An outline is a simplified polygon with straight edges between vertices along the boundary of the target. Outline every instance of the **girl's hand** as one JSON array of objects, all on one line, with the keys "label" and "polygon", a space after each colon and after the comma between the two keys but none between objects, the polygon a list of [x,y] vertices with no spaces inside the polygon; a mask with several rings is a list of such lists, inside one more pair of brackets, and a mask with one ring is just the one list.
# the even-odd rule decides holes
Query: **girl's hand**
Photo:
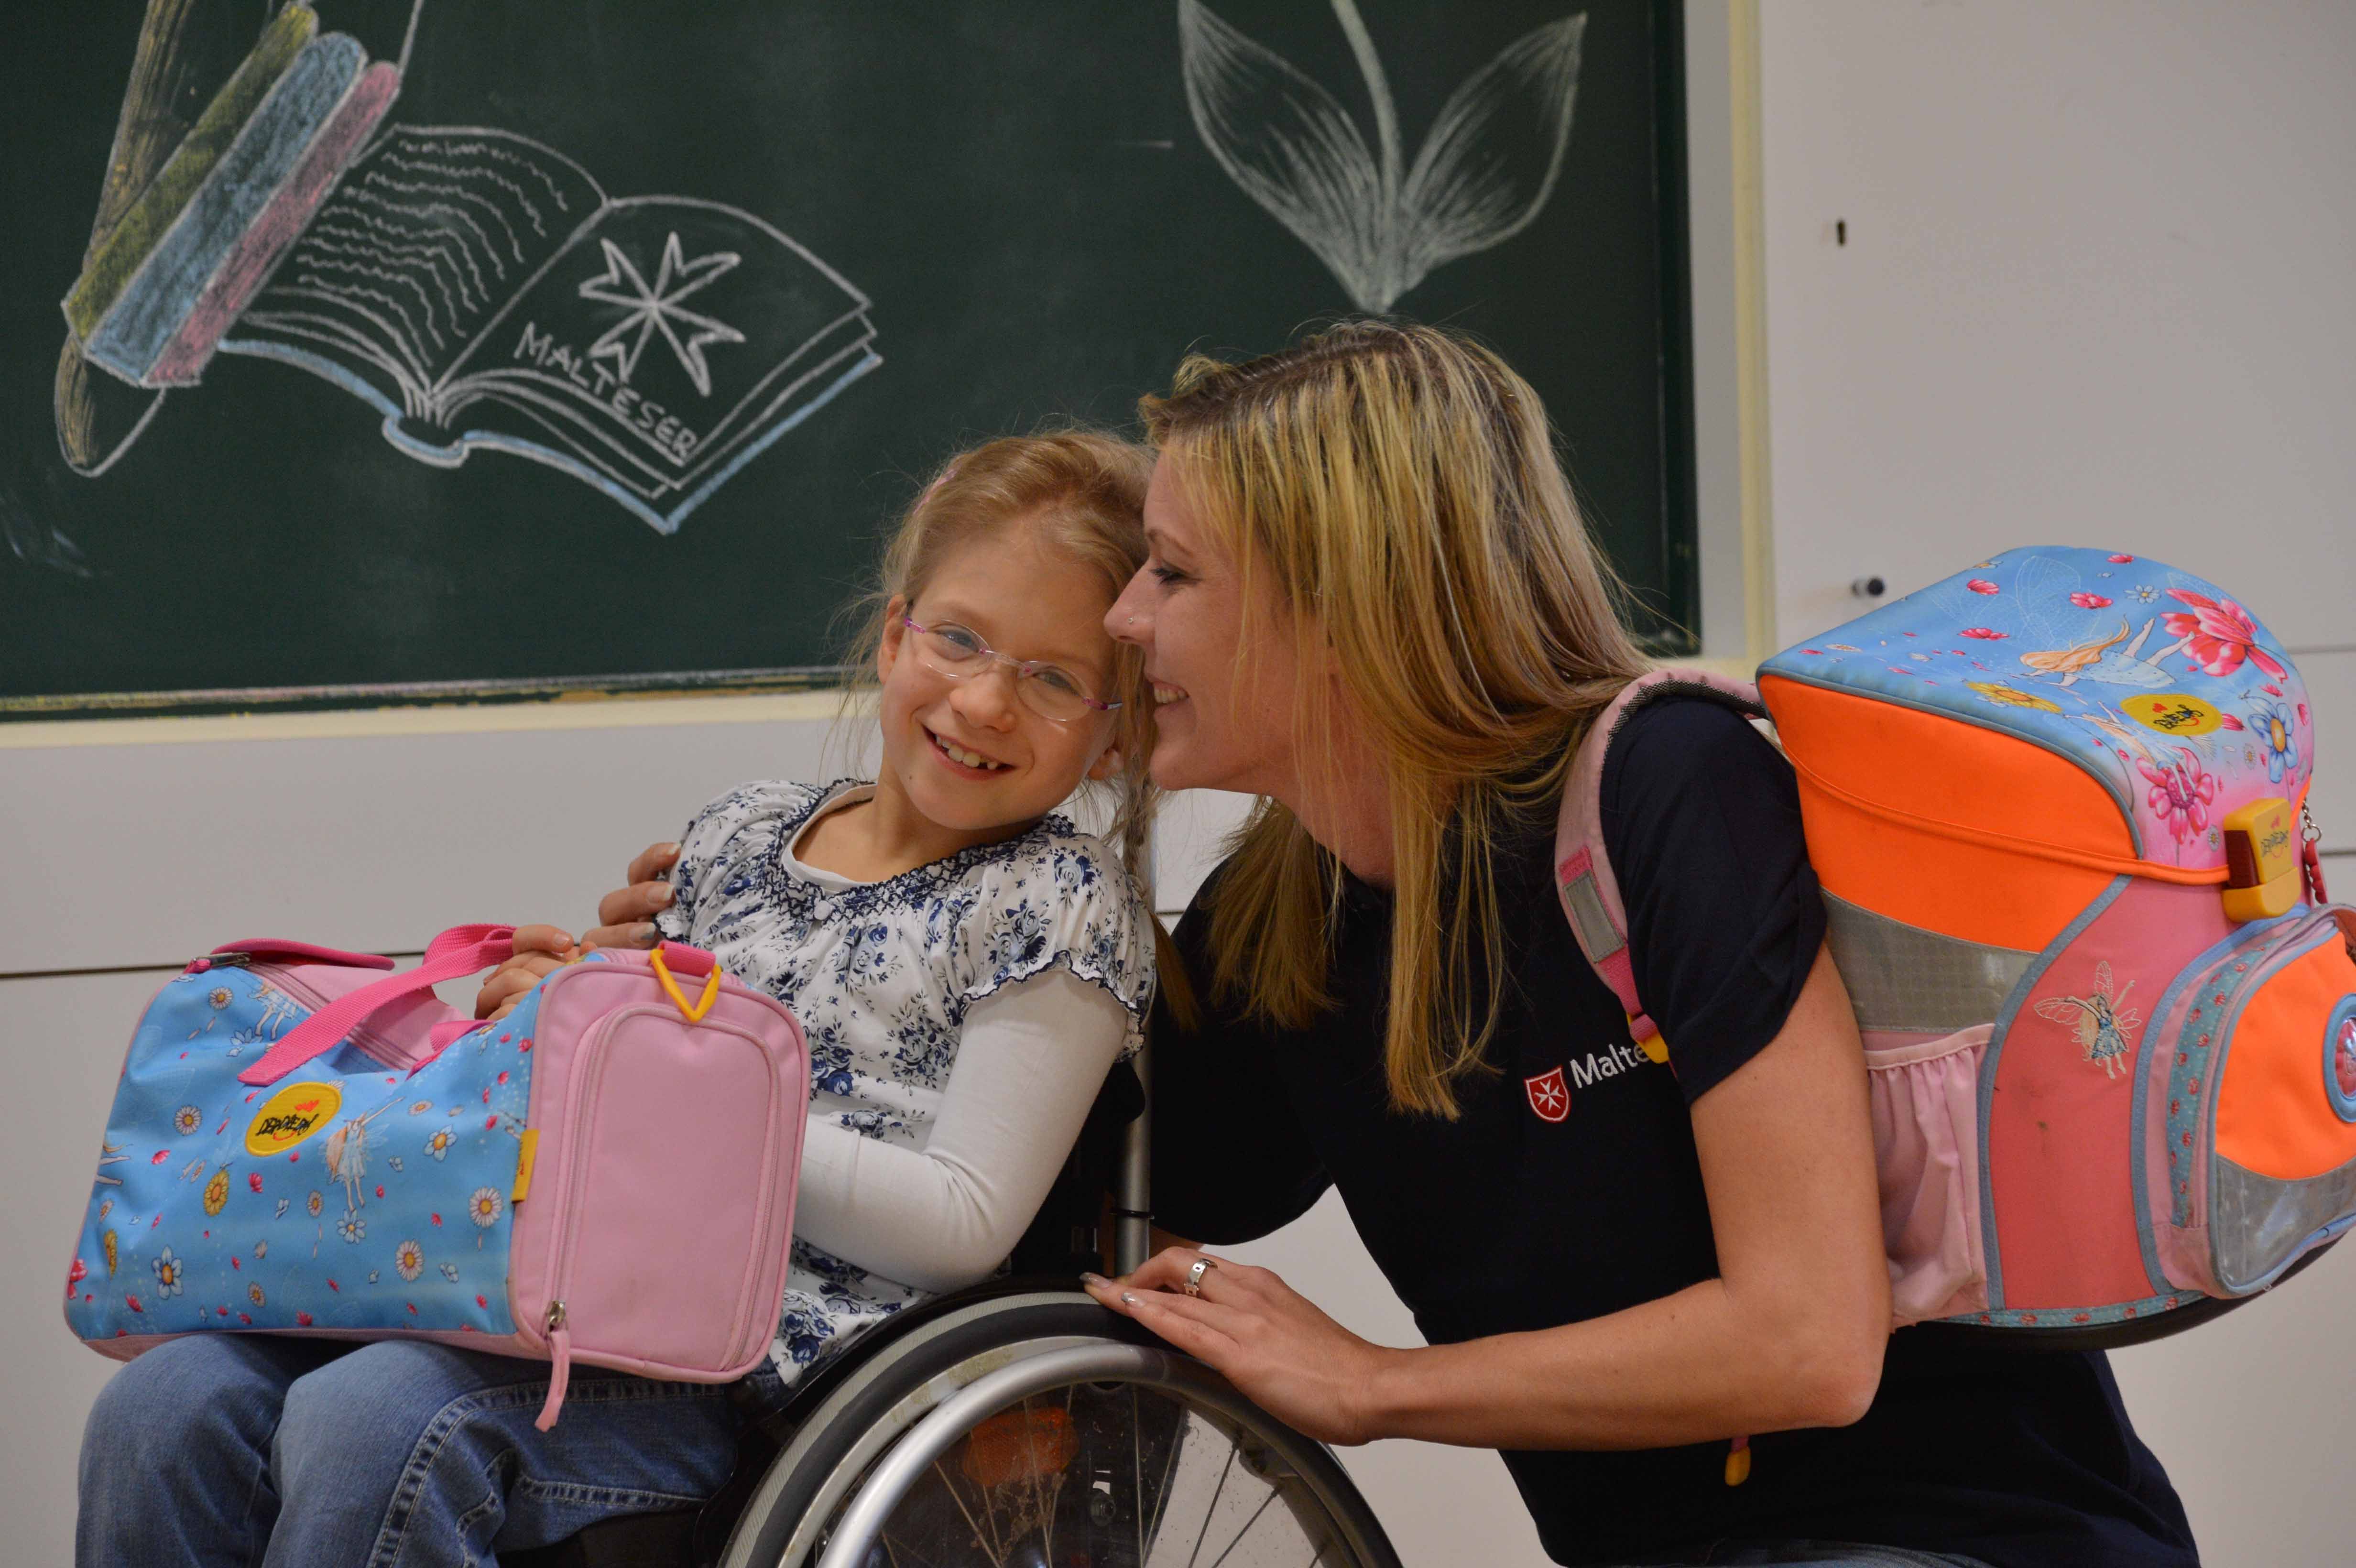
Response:
[{"label": "girl's hand", "polygon": [[571,935],[548,924],[519,926],[514,934],[512,956],[493,972],[477,994],[475,1016],[478,1019],[498,1019],[519,1005],[523,996],[549,974],[579,959],[589,950],[587,945],[576,945]]},{"label": "girl's hand", "polygon": [[659,939],[652,917],[672,901],[673,891],[664,877],[677,861],[680,846],[667,841],[650,846],[631,861],[626,872],[626,886],[605,894],[597,908],[598,925],[582,937],[583,947],[653,948]]},{"label": "girl's hand", "polygon": [[1375,1345],[1345,1330],[1267,1269],[1219,1259],[1203,1272],[1197,1296],[1183,1294],[1189,1272],[1205,1254],[1193,1248],[1170,1248],[1159,1253],[1124,1280],[1083,1275],[1088,1292],[1099,1303],[1137,1321],[1177,1348],[1215,1368],[1256,1403],[1304,1434],[1328,1444],[1358,1445],[1382,1435],[1370,1430],[1362,1397],[1377,1372],[1403,1352]]}]

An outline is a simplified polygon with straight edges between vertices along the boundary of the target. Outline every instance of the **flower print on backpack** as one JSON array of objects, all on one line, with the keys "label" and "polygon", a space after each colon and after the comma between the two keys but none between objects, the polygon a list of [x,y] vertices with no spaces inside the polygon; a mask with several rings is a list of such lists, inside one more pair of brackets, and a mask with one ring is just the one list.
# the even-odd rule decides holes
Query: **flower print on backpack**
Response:
[{"label": "flower print on backpack", "polygon": [[[506,1200],[496,1189],[487,1186],[476,1189],[469,1199],[468,1214],[479,1231],[486,1231],[497,1223],[505,1211]],[[478,1233],[476,1243],[479,1250],[483,1244],[483,1237]]]},{"label": "flower print on backpack", "polygon": [[2257,644],[2258,634],[2253,618],[2237,602],[2181,588],[2171,588],[2167,595],[2188,606],[2190,613],[2170,612],[2163,616],[2168,633],[2180,640],[2157,658],[2182,650],[2187,656],[2188,668],[2221,677],[2233,674],[2245,659],[2276,679],[2286,675],[2285,667]]},{"label": "flower print on backpack", "polygon": [[2150,786],[2146,801],[2156,817],[2168,827],[2176,843],[2179,861],[2185,846],[2204,836],[2209,826],[2210,807],[2219,795],[2220,780],[2204,768],[2199,756],[2188,748],[2177,747],[2173,758],[2147,757],[2136,759],[2134,764]]},{"label": "flower print on backpack", "polygon": [[2033,1011],[2040,1018],[2069,1025],[2088,1062],[2101,1062],[2108,1078],[2115,1079],[2131,1051],[2131,1036],[2141,1022],[2137,1010],[2122,1006],[2136,983],[2131,980],[2125,990],[2114,993],[2114,975],[2107,959],[2096,964],[2093,994],[2082,997],[2068,996],[2041,998],[2035,1003]]},{"label": "flower print on backpack", "polygon": [[2282,699],[2252,691],[2244,698],[2253,712],[2254,730],[2271,783],[2283,784],[2286,774],[2296,775],[2300,762],[2296,737],[2297,731],[2290,705]]}]

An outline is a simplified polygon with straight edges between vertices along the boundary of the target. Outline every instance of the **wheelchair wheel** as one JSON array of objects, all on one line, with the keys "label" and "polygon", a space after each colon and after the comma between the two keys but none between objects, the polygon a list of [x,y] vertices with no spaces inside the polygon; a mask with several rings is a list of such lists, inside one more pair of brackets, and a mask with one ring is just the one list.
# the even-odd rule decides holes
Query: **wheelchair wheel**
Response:
[{"label": "wheelchair wheel", "polygon": [[978,1301],[899,1334],[821,1392],[755,1495],[723,1556],[724,1568],[1398,1568],[1377,1521],[1332,1455],[1262,1412],[1214,1373],[1075,1292],[1034,1290]]}]

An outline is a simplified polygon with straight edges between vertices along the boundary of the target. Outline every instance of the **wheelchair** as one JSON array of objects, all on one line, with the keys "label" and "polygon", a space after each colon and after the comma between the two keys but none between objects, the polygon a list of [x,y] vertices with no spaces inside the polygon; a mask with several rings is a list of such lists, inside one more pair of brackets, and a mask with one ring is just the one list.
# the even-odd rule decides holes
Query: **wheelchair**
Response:
[{"label": "wheelchair", "polygon": [[1086,1296],[1076,1275],[1103,1265],[1102,1220],[1111,1218],[1117,1272],[1137,1267],[1151,1247],[1145,1081],[1125,1065],[1109,1075],[1065,1169],[1013,1255],[1010,1276],[931,1299],[871,1329],[802,1381],[782,1411],[745,1422],[735,1477],[702,1508],[608,1520],[549,1549],[501,1554],[510,1568],[1400,1568],[1372,1511],[1331,1452],[1263,1412],[1217,1374]]}]

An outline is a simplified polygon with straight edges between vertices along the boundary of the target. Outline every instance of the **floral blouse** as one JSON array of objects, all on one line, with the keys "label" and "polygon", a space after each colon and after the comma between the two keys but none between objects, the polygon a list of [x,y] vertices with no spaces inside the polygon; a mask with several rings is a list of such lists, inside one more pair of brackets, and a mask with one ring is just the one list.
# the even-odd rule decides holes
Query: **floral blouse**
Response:
[{"label": "floral blouse", "polygon": [[[857,884],[800,865],[791,853],[794,838],[823,809],[873,794],[863,780],[840,780],[823,786],[773,781],[741,785],[710,804],[688,825],[672,877],[675,901],[656,917],[661,935],[713,952],[729,974],[786,1002],[804,1029],[811,1058],[811,1114],[864,1136],[923,1149],[948,1083],[967,1010],[996,991],[1058,966],[1107,990],[1130,1016],[1123,1058],[1139,1049],[1154,982],[1149,912],[1109,846],[1053,815],[1011,840],[970,848],[880,882]],[[926,1295],[795,1239],[773,1360],[790,1385],[859,1331]]]}]

